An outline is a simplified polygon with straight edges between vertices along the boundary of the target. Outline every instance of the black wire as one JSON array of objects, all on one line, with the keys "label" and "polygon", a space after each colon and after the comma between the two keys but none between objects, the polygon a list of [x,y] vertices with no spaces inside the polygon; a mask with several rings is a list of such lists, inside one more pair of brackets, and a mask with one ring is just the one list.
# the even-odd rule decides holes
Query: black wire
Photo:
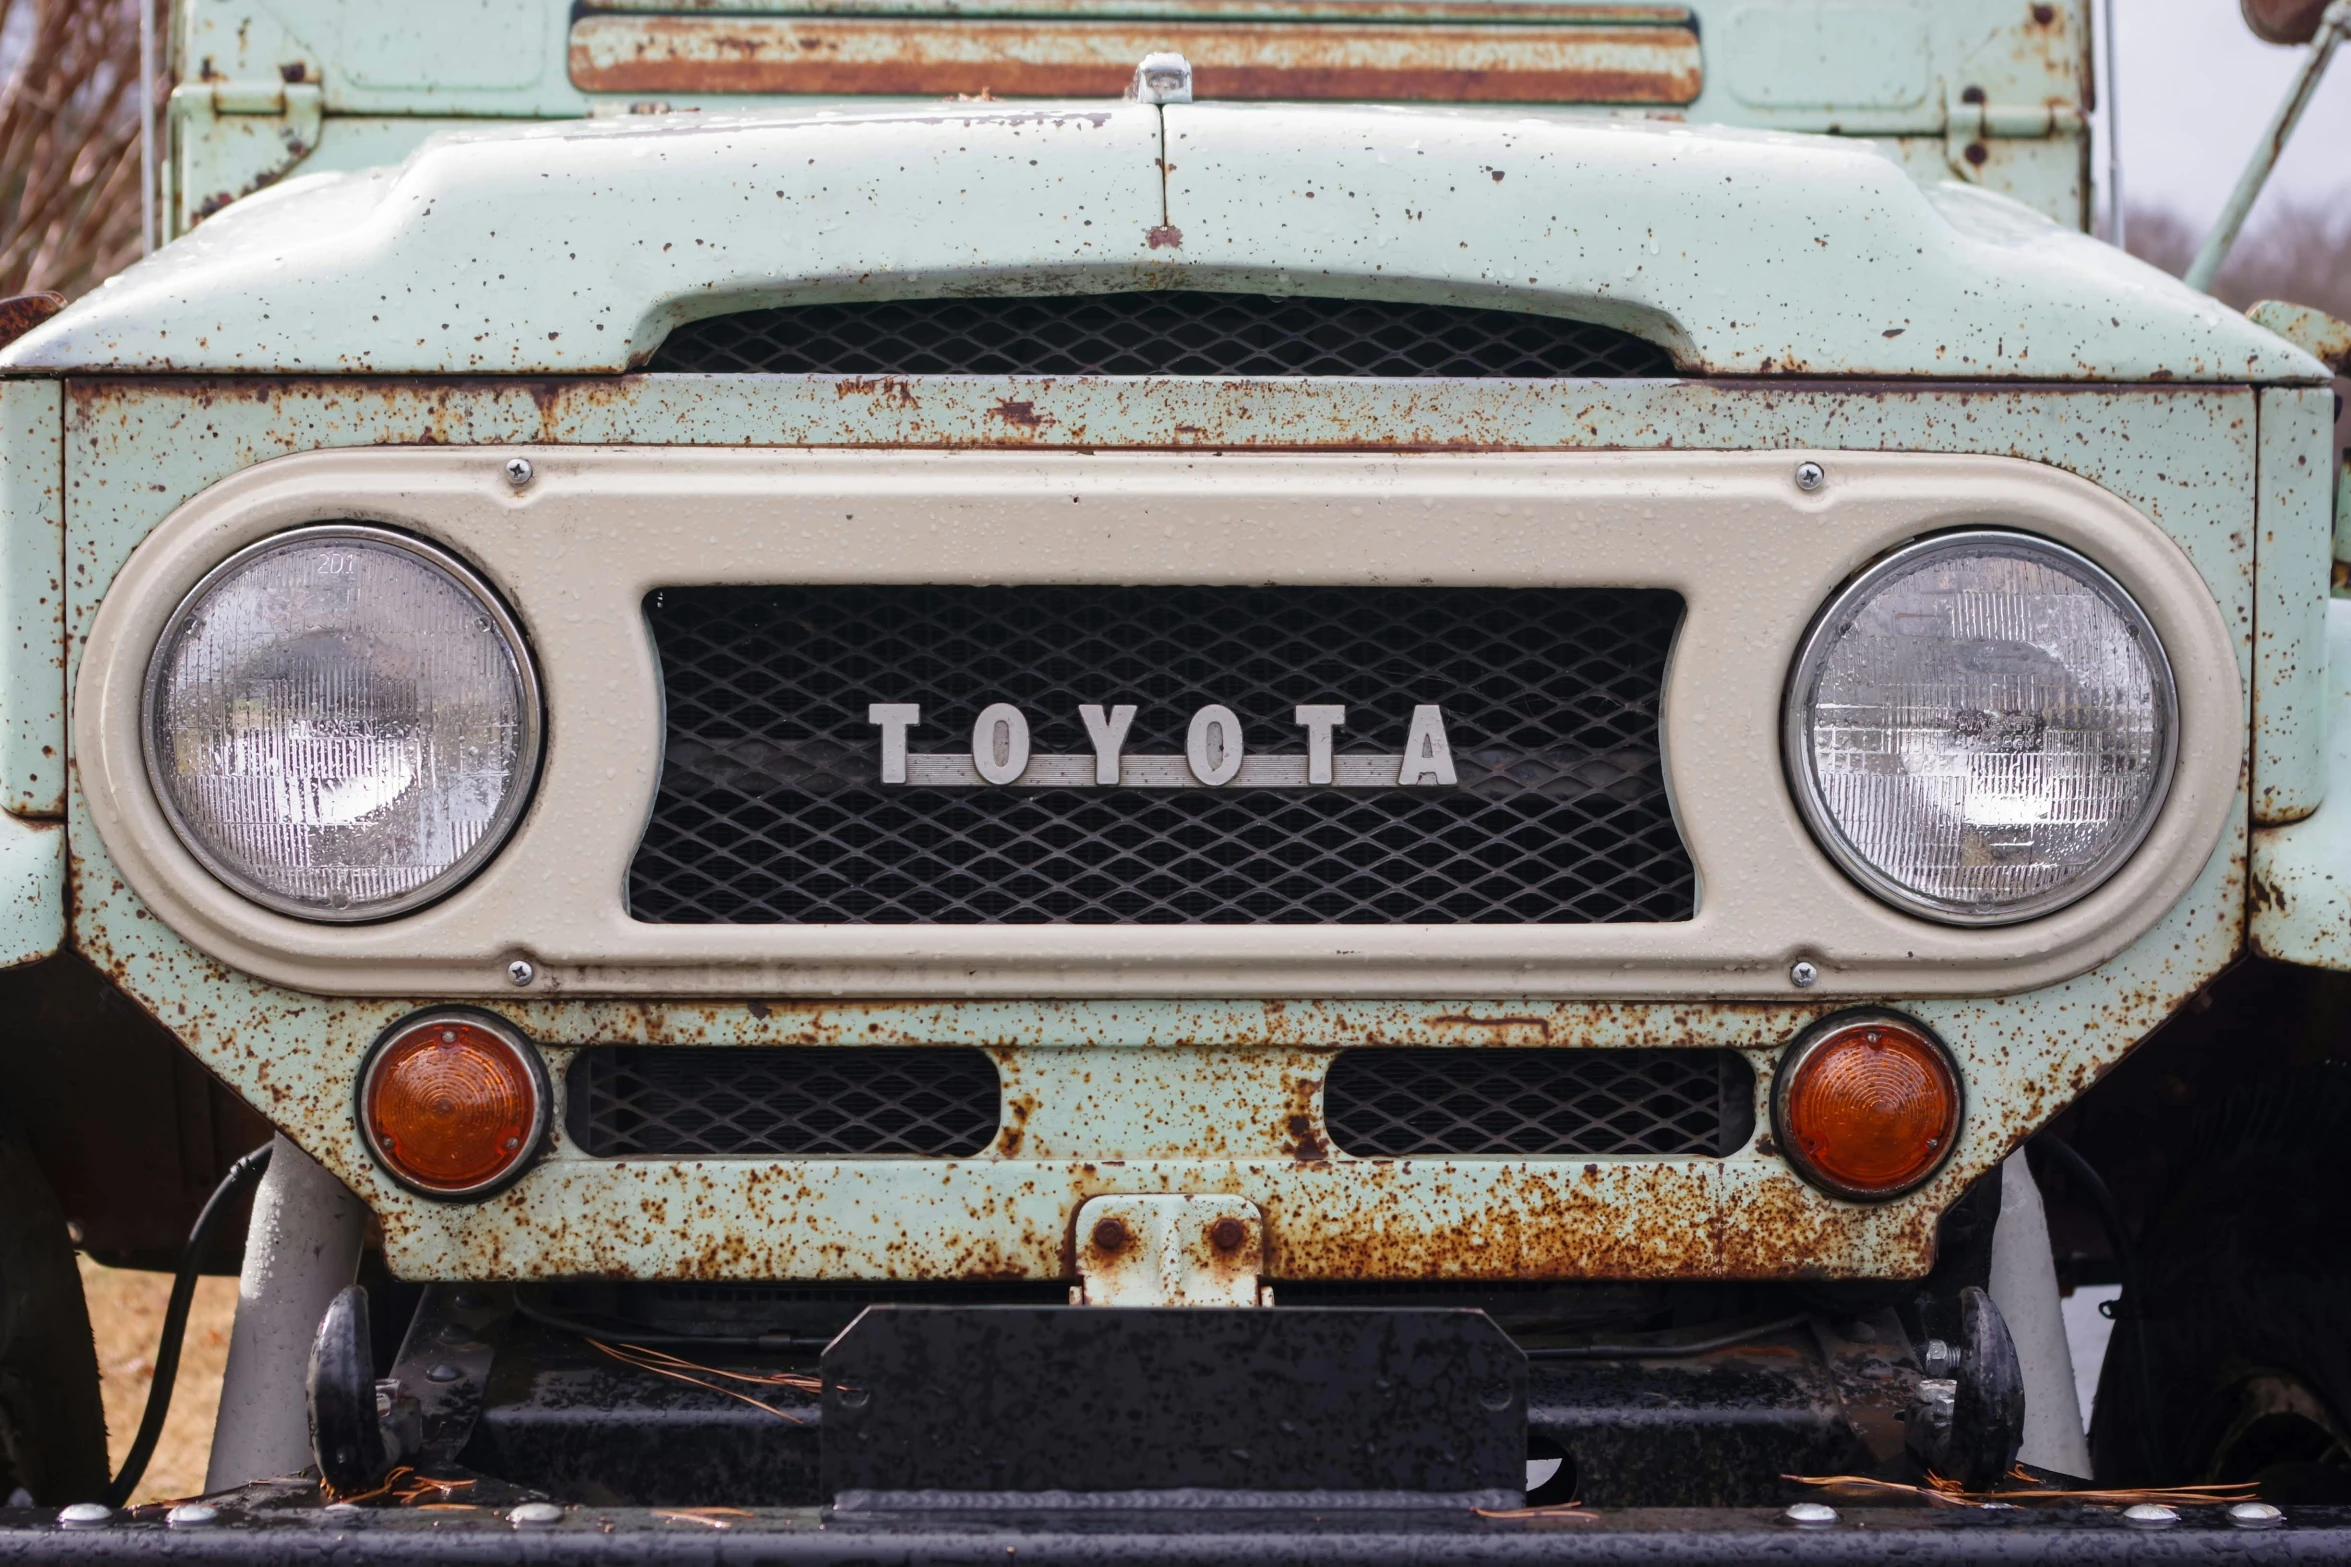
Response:
[{"label": "black wire", "polygon": [[[2100,1174],[2077,1149],[2052,1134],[2045,1133],[2031,1143],[2051,1156],[2088,1196],[2099,1217],[2122,1278],[2122,1293],[2113,1314],[2119,1326],[2124,1318],[2143,1320],[2147,1304],[2135,1247],[2115,1196]],[[2146,1333],[2136,1324],[2129,1331],[2132,1366],[2139,1396],[2141,1461],[2151,1464],[2154,1458],[2151,1439],[2156,1423]]]},{"label": "black wire", "polygon": [[1705,1340],[1642,1345],[1620,1343],[1528,1348],[1523,1351],[1529,1360],[1602,1360],[1668,1358],[1700,1354],[1744,1342],[1808,1322],[1810,1313],[1803,1313],[1755,1324]]},{"label": "black wire", "polygon": [[160,1437],[172,1399],[185,1330],[200,1266],[219,1218],[230,1209],[245,1187],[258,1179],[268,1166],[272,1144],[265,1144],[234,1163],[199,1213],[183,1250],[164,1320],[150,1390],[142,1421],[122,1467],[102,1498],[111,1509],[123,1506],[142,1479]]}]

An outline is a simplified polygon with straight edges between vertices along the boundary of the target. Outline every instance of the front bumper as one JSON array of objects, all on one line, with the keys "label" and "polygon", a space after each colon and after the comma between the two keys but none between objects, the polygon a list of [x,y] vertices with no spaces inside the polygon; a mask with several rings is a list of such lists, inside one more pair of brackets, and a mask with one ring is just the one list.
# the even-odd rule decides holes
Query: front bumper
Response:
[{"label": "front bumper", "polygon": [[171,1525],[156,1505],[103,1525],[67,1529],[28,1509],[0,1509],[0,1563],[158,1560],[294,1567],[341,1559],[373,1563],[694,1564],[884,1563],[1155,1564],[1221,1563],[1350,1564],[1577,1560],[1591,1563],[1850,1562],[1931,1559],[1939,1564],[2220,1560],[2340,1562],[2351,1558],[2351,1508],[2294,1509],[2279,1526],[2257,1531],[2234,1526],[2218,1508],[2195,1511],[2158,1530],[2127,1523],[2118,1508],[2071,1507],[2008,1511],[1891,1507],[1848,1508],[1828,1527],[1795,1527],[1776,1509],[1581,1510],[1532,1516],[1482,1516],[1468,1509],[1248,1510],[1216,1505],[1175,1509],[846,1510],[837,1508],[746,1509],[725,1513],[627,1507],[567,1507],[553,1524],[518,1525],[490,1506],[323,1510],[310,1487],[256,1487],[222,1502],[210,1525]]}]

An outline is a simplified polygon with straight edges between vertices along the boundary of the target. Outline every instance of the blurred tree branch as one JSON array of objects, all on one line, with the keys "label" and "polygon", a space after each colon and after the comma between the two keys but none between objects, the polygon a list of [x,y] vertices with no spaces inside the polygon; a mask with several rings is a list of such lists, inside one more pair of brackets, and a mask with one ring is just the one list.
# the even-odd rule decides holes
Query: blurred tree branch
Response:
[{"label": "blurred tree branch", "polygon": [[[140,246],[138,52],[138,0],[0,0],[0,62],[8,73],[0,95],[0,296],[43,289],[78,295],[138,256]],[[169,88],[158,70],[158,103]]]}]

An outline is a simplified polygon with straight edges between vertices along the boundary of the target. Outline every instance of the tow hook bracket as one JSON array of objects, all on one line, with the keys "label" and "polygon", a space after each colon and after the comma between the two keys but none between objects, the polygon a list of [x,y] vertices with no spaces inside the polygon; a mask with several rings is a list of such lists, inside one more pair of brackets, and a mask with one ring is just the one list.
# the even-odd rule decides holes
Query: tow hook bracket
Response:
[{"label": "tow hook bracket", "polygon": [[1447,1505],[1517,1506],[1523,1498],[1527,1445],[1526,1357],[1484,1312],[1452,1309],[1300,1309],[1232,1311],[1102,1307],[872,1305],[822,1353],[821,1489],[841,1509],[939,1504],[941,1494],[1101,1495],[1185,1491],[1342,1506],[1339,1497],[1444,1496]]},{"label": "tow hook bracket", "polygon": [[1263,1217],[1255,1203],[1232,1195],[1105,1195],[1087,1200],[1077,1211],[1075,1231],[1078,1284],[1071,1291],[1071,1305],[1127,1307],[1191,1307],[1272,1305],[1271,1292],[1260,1283],[1265,1257]]}]

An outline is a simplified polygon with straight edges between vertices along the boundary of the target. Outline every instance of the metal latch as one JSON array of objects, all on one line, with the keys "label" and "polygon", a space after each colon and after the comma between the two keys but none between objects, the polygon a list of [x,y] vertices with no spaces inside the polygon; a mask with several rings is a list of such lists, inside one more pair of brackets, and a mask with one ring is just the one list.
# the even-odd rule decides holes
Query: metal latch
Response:
[{"label": "metal latch", "polygon": [[1255,1203],[1234,1196],[1153,1194],[1099,1196],[1082,1203],[1076,1218],[1078,1285],[1071,1287],[1071,1304],[1095,1306],[1271,1306],[1273,1292],[1259,1283],[1264,1263],[1263,1218]]}]

